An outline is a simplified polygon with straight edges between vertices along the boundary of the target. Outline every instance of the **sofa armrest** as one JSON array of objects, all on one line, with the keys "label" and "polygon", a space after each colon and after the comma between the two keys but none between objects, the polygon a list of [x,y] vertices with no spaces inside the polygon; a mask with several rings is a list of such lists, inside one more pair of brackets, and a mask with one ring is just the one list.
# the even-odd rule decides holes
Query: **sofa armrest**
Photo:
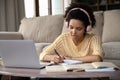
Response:
[{"label": "sofa armrest", "polygon": [[22,34],[19,32],[0,32],[0,40],[22,40],[23,38]]}]

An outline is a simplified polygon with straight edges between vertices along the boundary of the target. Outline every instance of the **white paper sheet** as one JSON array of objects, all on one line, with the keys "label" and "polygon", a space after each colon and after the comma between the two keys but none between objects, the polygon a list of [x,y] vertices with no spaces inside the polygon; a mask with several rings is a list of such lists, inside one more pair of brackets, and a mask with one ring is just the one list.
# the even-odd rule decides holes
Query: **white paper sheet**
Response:
[{"label": "white paper sheet", "polygon": [[81,64],[82,62],[83,61],[73,60],[66,59],[65,58],[64,63],[71,65],[72,64]]}]

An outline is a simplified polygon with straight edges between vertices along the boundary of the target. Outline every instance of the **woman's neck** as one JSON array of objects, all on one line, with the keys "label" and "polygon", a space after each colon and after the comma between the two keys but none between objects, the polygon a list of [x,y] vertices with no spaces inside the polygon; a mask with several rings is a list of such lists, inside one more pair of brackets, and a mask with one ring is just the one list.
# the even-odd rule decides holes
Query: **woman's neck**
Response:
[{"label": "woman's neck", "polygon": [[73,40],[74,44],[77,46],[83,41],[84,37],[84,35],[82,38],[76,39]]}]

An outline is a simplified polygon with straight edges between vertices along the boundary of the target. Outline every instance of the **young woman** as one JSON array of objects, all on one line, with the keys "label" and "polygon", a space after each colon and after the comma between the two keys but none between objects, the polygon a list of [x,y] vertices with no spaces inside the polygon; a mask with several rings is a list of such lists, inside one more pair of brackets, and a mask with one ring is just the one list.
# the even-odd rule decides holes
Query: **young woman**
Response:
[{"label": "young woman", "polygon": [[[93,34],[86,33],[92,29],[95,24],[95,20],[92,9],[89,6],[75,3],[72,3],[67,9],[64,16],[67,24],[68,30],[70,32],[63,34],[61,34],[48,48],[41,53],[40,54],[40,60],[43,61],[54,61],[55,63],[59,63],[63,61],[65,59],[79,60],[85,62],[89,62],[102,61],[103,57],[102,51],[101,40],[99,37]],[[61,57],[60,57],[55,53],[55,49],[56,49],[58,53],[59,53]]]}]

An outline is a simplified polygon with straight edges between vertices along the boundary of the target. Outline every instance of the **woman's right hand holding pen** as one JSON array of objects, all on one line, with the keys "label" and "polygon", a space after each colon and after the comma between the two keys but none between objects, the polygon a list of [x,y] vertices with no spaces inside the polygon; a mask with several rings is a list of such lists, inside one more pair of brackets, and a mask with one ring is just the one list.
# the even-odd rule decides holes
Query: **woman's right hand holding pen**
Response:
[{"label": "woman's right hand holding pen", "polygon": [[64,56],[60,55],[56,49],[54,49],[54,51],[57,56],[55,57],[54,58],[54,62],[57,64],[61,62],[64,62],[62,61],[66,58]]},{"label": "woman's right hand holding pen", "polygon": [[55,48],[54,50],[55,54],[51,54],[45,55],[45,58],[44,56],[43,61],[48,61],[46,62],[51,61],[52,61],[56,64],[58,64],[64,61],[65,57],[66,56],[64,56],[59,53],[58,52]]},{"label": "woman's right hand holding pen", "polygon": [[66,58],[64,56],[60,55],[62,57],[57,56],[59,55],[54,55],[54,59],[53,60],[55,64],[57,64],[63,62],[63,60]]},{"label": "woman's right hand holding pen", "polygon": [[64,56],[60,55],[62,57],[60,57],[56,54],[51,54],[53,55],[49,54],[47,55],[45,55],[44,59],[43,57],[43,61],[48,62],[52,61],[53,62],[56,64],[58,64],[62,62],[63,62],[64,58],[65,60]]}]

